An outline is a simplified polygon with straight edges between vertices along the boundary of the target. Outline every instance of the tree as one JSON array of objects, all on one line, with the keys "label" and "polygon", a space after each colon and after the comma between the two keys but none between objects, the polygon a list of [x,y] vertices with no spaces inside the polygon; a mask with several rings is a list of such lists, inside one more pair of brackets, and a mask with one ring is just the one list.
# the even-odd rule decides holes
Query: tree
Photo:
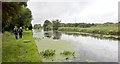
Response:
[{"label": "tree", "polygon": [[28,27],[29,30],[32,30],[32,25],[31,23]]},{"label": "tree", "polygon": [[[0,20],[2,20],[2,2],[0,2]],[[0,32],[2,32],[2,21],[0,21]]]},{"label": "tree", "polygon": [[40,29],[42,27],[41,24],[35,24],[34,27],[34,29]]},{"label": "tree", "polygon": [[59,26],[60,28],[60,23],[61,21],[57,19],[52,21],[53,29],[54,30],[58,30]]},{"label": "tree", "polygon": [[11,31],[13,29],[15,25],[19,27],[21,26],[25,28],[26,28],[27,26],[28,28],[31,23],[32,17],[31,12],[27,7],[27,3],[25,2],[2,2],[2,31]]},{"label": "tree", "polygon": [[43,25],[44,30],[48,30],[47,31],[52,29],[52,24],[49,20],[45,20],[44,24]]}]

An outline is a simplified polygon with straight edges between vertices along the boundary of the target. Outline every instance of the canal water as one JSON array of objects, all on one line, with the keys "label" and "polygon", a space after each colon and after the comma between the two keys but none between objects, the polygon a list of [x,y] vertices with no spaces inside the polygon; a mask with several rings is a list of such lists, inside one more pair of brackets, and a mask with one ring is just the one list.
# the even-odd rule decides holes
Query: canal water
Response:
[{"label": "canal water", "polygon": [[75,57],[77,58],[75,58],[70,59],[67,61],[74,62],[87,62],[85,61],[90,62],[118,62],[118,40],[108,39],[101,38],[85,35],[83,35],[71,33],[57,32],[49,31],[37,30],[33,30],[33,37],[37,38],[37,39],[45,37],[50,38],[57,40],[64,40],[68,41],[74,45],[75,46],[74,50],[77,52],[78,52],[79,55]]}]

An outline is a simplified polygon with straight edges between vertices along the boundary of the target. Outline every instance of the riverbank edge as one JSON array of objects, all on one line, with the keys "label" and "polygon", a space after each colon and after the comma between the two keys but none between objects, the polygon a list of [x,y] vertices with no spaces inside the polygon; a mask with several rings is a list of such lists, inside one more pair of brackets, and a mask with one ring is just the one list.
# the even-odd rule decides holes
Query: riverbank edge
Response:
[{"label": "riverbank edge", "polygon": [[110,35],[98,34],[87,33],[81,32],[77,32],[71,31],[73,32],[65,31],[61,31],[59,30],[57,31],[69,34],[74,34],[81,35],[90,36],[98,38],[104,38],[109,39],[120,40],[120,36],[116,35]]}]

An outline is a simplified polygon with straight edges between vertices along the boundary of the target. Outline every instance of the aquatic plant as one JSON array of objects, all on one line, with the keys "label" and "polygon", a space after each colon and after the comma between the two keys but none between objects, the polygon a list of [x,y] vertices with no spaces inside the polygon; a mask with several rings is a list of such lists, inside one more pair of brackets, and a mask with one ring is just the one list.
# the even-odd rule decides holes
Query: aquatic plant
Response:
[{"label": "aquatic plant", "polygon": [[71,51],[64,51],[59,54],[67,56],[70,55],[74,56],[75,54],[75,52]]},{"label": "aquatic plant", "polygon": [[51,49],[46,49],[48,50],[44,50],[39,53],[44,57],[44,58],[54,56],[55,54],[55,50]]}]

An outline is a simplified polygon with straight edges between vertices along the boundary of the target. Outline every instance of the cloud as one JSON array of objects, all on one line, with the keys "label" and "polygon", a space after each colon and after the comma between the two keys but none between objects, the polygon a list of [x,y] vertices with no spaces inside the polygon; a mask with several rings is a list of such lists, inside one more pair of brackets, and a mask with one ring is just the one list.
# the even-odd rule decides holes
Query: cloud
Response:
[{"label": "cloud", "polygon": [[31,22],[34,24],[39,23],[43,24],[44,20],[47,19],[51,20],[54,19],[59,19],[63,21],[61,22],[68,23],[79,22],[94,23],[112,22],[117,22],[118,12],[118,0],[77,0],[76,2],[73,0],[72,0],[68,2],[68,0],[57,0],[57,2],[53,0],[49,2],[44,0],[45,1],[41,0],[39,2],[35,2],[36,1],[34,0],[34,2],[31,1],[28,2],[28,8],[30,8],[31,9],[34,20]]},{"label": "cloud", "polygon": [[34,2],[88,2],[89,1],[89,2],[94,0],[29,0],[29,1]]}]

